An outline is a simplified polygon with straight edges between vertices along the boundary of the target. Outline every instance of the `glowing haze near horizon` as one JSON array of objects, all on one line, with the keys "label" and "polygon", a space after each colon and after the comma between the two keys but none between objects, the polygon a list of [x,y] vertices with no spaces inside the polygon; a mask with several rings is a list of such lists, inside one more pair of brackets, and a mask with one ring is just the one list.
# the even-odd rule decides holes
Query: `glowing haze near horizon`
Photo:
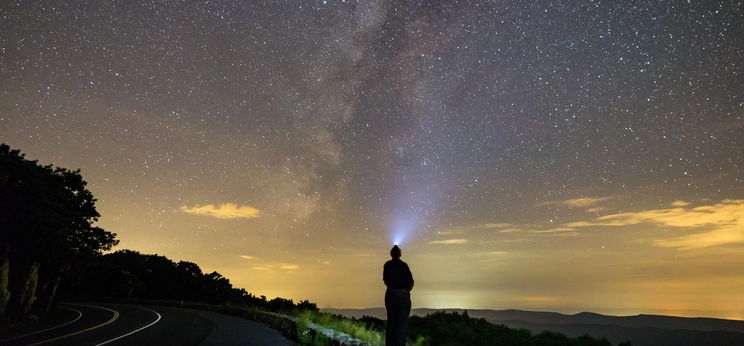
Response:
[{"label": "glowing haze near horizon", "polygon": [[118,234],[122,248],[198,263],[206,271],[218,271],[256,295],[310,300],[323,307],[383,307],[382,265],[394,240],[400,243],[417,284],[412,294],[414,307],[506,308],[620,314],[649,313],[744,318],[744,92],[744,5],[738,1],[649,2],[643,1],[438,1],[327,1],[216,1],[205,3],[182,1],[19,1],[0,4],[0,140],[42,162],[82,170],[102,215],[99,225]]}]

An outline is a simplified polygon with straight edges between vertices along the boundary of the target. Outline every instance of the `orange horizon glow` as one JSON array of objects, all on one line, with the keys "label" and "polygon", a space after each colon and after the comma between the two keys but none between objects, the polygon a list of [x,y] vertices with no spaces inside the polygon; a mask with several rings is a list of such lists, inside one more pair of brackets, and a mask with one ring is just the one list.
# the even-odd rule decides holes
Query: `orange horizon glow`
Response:
[{"label": "orange horizon glow", "polygon": [[[411,267],[417,284],[412,295],[414,308],[517,309],[569,313],[588,311],[613,315],[657,314],[687,317],[705,317],[743,319],[744,303],[737,305],[740,287],[744,287],[744,275],[739,275],[737,257],[744,254],[744,242],[737,236],[744,225],[744,201],[728,199],[717,201],[669,201],[669,207],[640,210],[621,208],[624,198],[618,197],[539,203],[531,208],[558,207],[570,212],[582,207],[586,211],[563,223],[518,223],[502,222],[451,227],[403,245],[403,258]],[[173,248],[148,245],[117,229],[137,229],[109,223],[110,217],[102,217],[102,225],[122,235],[120,249],[126,248],[165,255],[175,260],[194,261],[209,271],[216,270],[229,278],[236,287],[241,287],[258,296],[291,298],[296,301],[307,299],[325,308],[365,308],[382,306],[381,264],[386,260],[389,245],[362,239],[368,246],[354,246],[355,239],[335,239],[337,250],[325,250],[321,254],[310,249],[297,248],[290,253],[268,253],[260,241],[242,246],[228,243],[206,252],[194,246],[188,254]],[[169,214],[176,229],[190,224],[207,236],[218,229],[256,235],[260,226],[251,224],[268,219],[229,220],[200,215],[174,213]],[[591,248],[573,246],[577,241],[595,243]],[[711,239],[695,243],[688,240],[707,237]],[[601,216],[591,209],[600,206],[603,211]],[[547,241],[552,242],[550,247],[535,245]],[[700,292],[717,292],[702,298]],[[263,241],[269,243],[277,240],[268,238]],[[107,214],[104,202],[101,213]]]}]

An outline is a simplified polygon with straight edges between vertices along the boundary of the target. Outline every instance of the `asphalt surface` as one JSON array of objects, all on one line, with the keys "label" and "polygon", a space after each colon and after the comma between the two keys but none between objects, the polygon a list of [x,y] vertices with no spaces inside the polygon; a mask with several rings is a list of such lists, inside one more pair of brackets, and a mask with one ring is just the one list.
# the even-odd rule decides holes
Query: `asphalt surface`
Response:
[{"label": "asphalt surface", "polygon": [[215,312],[169,307],[128,305],[124,304],[66,304],[62,307],[67,311],[57,323],[44,325],[37,330],[25,330],[20,335],[0,336],[0,345],[259,345],[294,345],[278,332],[261,323]]}]

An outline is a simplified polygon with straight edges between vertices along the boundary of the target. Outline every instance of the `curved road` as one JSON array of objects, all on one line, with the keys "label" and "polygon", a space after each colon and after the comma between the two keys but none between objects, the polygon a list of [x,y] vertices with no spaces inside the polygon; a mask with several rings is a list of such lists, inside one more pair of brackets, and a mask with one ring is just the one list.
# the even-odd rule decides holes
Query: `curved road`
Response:
[{"label": "curved road", "polygon": [[278,332],[261,323],[215,312],[169,307],[128,305],[124,304],[64,304],[63,308],[68,310],[68,318],[55,325],[38,330],[7,338],[0,338],[0,345],[268,345],[294,345]]}]

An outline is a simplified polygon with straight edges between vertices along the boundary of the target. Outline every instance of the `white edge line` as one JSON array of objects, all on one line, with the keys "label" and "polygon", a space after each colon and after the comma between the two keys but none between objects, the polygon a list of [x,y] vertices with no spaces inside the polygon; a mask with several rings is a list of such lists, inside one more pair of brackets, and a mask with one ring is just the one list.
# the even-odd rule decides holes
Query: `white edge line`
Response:
[{"label": "white edge line", "polygon": [[82,312],[74,308],[61,306],[61,308],[72,310],[78,313],[77,317],[71,321],[52,327],[37,331],[12,337],[1,339],[0,338],[0,342],[3,342],[12,340],[41,333],[48,331],[68,325],[74,323],[82,317]]},{"label": "white edge line", "polygon": [[139,307],[142,309],[152,312],[157,315],[157,319],[154,321],[142,327],[127,333],[114,338],[103,342],[96,345],[97,346],[104,345],[131,335],[147,328],[155,324],[160,321],[161,317],[161,315],[157,312],[153,310],[145,308]]}]

